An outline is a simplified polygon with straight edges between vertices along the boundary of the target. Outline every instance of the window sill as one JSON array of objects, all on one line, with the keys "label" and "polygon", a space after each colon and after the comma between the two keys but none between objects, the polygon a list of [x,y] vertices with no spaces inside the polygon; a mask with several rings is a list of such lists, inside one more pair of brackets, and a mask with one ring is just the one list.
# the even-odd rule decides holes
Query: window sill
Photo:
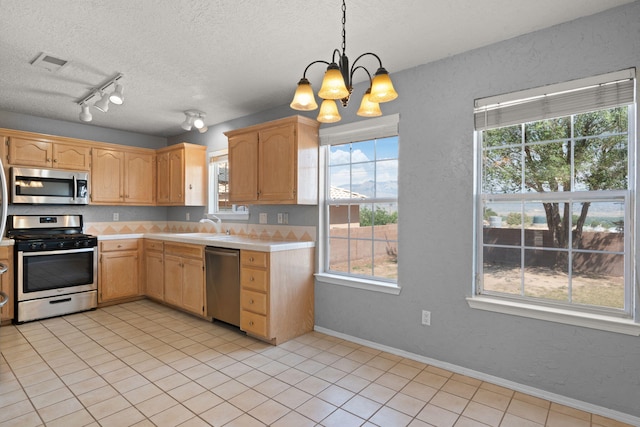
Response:
[{"label": "window sill", "polygon": [[248,211],[246,212],[224,212],[210,213],[205,215],[209,218],[210,215],[213,215],[218,218],[222,220],[248,220],[249,218],[249,213]]},{"label": "window sill", "polygon": [[632,320],[590,313],[586,313],[551,307],[538,306],[536,305],[498,299],[485,296],[476,296],[474,297],[467,297],[467,302],[471,308],[506,314],[571,325],[631,335],[636,336],[640,336],[640,324],[636,323]]},{"label": "window sill", "polygon": [[401,289],[398,285],[391,283],[372,280],[368,279],[349,277],[339,275],[324,273],[319,273],[314,275],[319,283],[323,283],[335,285],[344,286],[378,292],[396,295],[400,294]]}]

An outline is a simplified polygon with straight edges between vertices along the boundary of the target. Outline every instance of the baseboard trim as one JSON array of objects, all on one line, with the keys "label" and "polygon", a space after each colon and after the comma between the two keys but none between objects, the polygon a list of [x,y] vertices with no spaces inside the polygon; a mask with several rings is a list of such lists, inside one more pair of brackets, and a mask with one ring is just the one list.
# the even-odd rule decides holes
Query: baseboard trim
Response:
[{"label": "baseboard trim", "polygon": [[471,377],[480,380],[485,381],[520,392],[556,403],[599,415],[629,424],[640,426],[640,418],[632,415],[557,394],[508,380],[460,366],[427,357],[348,335],[315,325],[314,330],[327,335],[343,339],[392,354],[427,364],[459,374]]}]

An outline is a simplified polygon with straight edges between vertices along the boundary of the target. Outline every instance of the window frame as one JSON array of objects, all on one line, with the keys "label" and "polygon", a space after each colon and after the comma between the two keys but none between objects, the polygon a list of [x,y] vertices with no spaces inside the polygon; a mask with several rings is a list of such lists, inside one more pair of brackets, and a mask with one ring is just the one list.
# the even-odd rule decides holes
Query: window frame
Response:
[{"label": "window frame", "polygon": [[[636,132],[638,121],[635,95],[632,102],[628,107],[628,188],[623,190],[607,190],[605,194],[596,194],[595,190],[590,192],[544,193],[518,193],[517,195],[483,194],[482,181],[482,133],[485,129],[502,127],[507,125],[493,126],[483,129],[478,129],[478,121],[483,119],[478,113],[479,102],[476,100],[476,128],[474,138],[474,236],[473,273],[472,294],[466,298],[471,308],[608,331],[632,335],[640,337],[640,291],[637,287],[638,272],[636,243],[639,237],[638,224],[639,203],[638,198],[638,165],[640,160],[638,156]],[[490,292],[482,292],[481,286],[483,266],[483,208],[485,200],[497,201],[517,198],[526,204],[528,198],[537,201],[541,199],[584,200],[587,194],[587,199],[594,200],[615,196],[625,198],[625,232],[624,243],[625,265],[625,305],[629,304],[628,313],[591,306],[564,304],[556,304],[548,301],[522,297],[513,298],[503,294],[497,295]],[[509,102],[528,97],[544,96],[543,93],[552,93],[551,87],[570,91],[603,81],[603,76],[597,76],[591,78],[489,98],[480,101],[486,105],[498,102]],[[627,70],[604,76],[633,78],[635,87],[635,70]],[[577,109],[575,113],[563,114],[563,117],[584,112]],[[545,118],[535,118],[521,123],[543,120]],[[521,247],[525,248],[525,243],[521,242]]]},{"label": "window frame", "polygon": [[207,176],[208,180],[207,205],[207,211],[206,215],[212,215],[223,220],[248,220],[249,216],[249,210],[247,206],[232,205],[232,209],[222,211],[218,210],[218,184],[215,163],[218,163],[213,159],[220,158],[221,161],[225,157],[228,163],[228,149],[221,149],[223,150],[212,151],[207,153]]},{"label": "window frame", "polygon": [[[348,274],[338,274],[329,271],[329,214],[330,204],[327,195],[329,188],[329,177],[327,172],[329,164],[330,146],[334,145],[379,139],[391,136],[399,136],[399,114],[385,116],[321,129],[320,134],[319,178],[320,187],[318,208],[319,206],[318,270],[315,275],[317,282],[333,285],[343,286],[395,295],[399,294],[401,290],[399,279],[395,282],[380,280],[370,277],[366,277]],[[400,143],[398,149],[400,157]],[[398,204],[398,197],[394,201]]]}]

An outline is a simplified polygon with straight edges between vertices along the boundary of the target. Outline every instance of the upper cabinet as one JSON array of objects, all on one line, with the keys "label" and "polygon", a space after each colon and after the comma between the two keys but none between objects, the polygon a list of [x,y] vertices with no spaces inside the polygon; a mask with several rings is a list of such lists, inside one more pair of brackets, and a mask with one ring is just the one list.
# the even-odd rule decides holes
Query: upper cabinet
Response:
[{"label": "upper cabinet", "polygon": [[21,166],[47,167],[51,168],[77,170],[89,170],[90,166],[90,147],[85,145],[63,142],[52,141],[47,139],[40,139],[25,137],[11,136],[7,138],[8,163],[12,165]]},{"label": "upper cabinet", "polygon": [[181,143],[157,150],[157,204],[171,206],[206,206],[207,181],[206,147],[187,143]]},{"label": "upper cabinet", "polygon": [[153,205],[155,194],[155,158],[152,150],[118,150],[110,148],[103,148],[93,147],[92,152],[91,185],[91,203],[109,205],[120,204],[143,205]]},{"label": "upper cabinet", "polygon": [[245,204],[317,204],[318,198],[318,134],[319,122],[300,116],[294,116],[287,118],[224,133],[228,137],[230,201]]}]

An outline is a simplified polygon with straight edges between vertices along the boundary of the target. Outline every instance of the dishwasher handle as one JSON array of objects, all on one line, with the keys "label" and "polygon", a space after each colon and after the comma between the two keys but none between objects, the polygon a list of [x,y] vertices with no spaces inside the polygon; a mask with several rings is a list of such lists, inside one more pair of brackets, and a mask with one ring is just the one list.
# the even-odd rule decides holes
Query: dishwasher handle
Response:
[{"label": "dishwasher handle", "polygon": [[239,251],[237,250],[224,251],[206,247],[205,250],[205,254],[214,254],[218,256],[237,257],[239,256]]}]

